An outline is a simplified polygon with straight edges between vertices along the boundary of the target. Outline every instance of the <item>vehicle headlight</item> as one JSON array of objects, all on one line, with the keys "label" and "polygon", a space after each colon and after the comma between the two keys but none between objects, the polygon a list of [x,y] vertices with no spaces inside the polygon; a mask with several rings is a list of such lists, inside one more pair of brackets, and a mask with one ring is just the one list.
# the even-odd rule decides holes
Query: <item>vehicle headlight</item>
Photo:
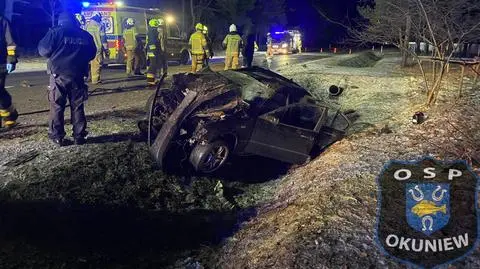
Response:
[{"label": "vehicle headlight", "polygon": [[274,45],[271,47],[275,48],[278,48],[278,45]]},{"label": "vehicle headlight", "polygon": [[284,43],[283,45],[282,43],[282,48],[287,48],[288,46],[288,44]]}]

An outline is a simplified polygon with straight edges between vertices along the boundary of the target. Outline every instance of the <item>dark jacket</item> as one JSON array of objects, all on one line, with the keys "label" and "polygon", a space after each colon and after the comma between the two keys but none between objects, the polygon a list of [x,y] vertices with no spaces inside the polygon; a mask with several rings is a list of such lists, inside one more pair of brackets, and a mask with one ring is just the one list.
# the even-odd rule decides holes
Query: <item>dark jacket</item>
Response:
[{"label": "dark jacket", "polygon": [[[1,16],[0,17],[0,71],[2,68],[3,70],[6,63],[11,63],[13,64],[17,62],[16,56],[15,54],[16,46],[14,40],[13,40],[10,28],[9,23],[6,19]],[[6,52],[9,51],[9,53]]]},{"label": "dark jacket", "polygon": [[148,26],[147,33],[146,41],[147,45],[147,50],[148,52],[152,52],[156,51],[160,49],[160,45],[158,29],[155,27]]},{"label": "dark jacket", "polygon": [[242,54],[245,56],[252,56],[254,55],[255,45],[255,35],[253,34],[246,34],[248,35],[244,36],[244,43],[245,45]]},{"label": "dark jacket", "polygon": [[78,27],[76,23],[70,19],[67,15],[61,14],[59,18],[59,26],[49,30],[45,37],[40,42],[38,46],[39,54],[44,57],[48,58],[47,68],[49,74],[55,74],[73,77],[88,75],[87,71],[89,62],[96,56],[96,47],[92,36],[87,32]]}]

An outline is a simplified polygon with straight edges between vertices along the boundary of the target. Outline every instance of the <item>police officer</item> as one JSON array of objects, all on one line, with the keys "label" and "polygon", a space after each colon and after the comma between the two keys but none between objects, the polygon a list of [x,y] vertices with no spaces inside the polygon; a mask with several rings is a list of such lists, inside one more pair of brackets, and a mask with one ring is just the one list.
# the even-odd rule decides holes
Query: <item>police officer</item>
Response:
[{"label": "police officer", "polygon": [[[158,62],[159,66],[157,72],[157,76],[160,77],[162,73],[163,74],[167,74],[168,70],[168,63],[167,42],[167,38],[166,27],[165,23],[163,19],[159,19],[158,36],[159,45],[158,52]],[[158,72],[162,72],[159,75]]]},{"label": "police officer", "polygon": [[5,88],[5,82],[7,73],[14,72],[17,61],[16,56],[16,46],[12,37],[10,29],[9,22],[4,18],[0,15],[0,128],[2,125],[2,118],[3,120],[3,126],[8,128],[14,126],[15,122],[18,117],[18,114],[12,102],[12,98]]},{"label": "police officer", "polygon": [[210,53],[208,48],[206,39],[202,31],[203,31],[203,26],[201,23],[197,23],[195,27],[196,31],[190,36],[189,43],[191,49],[192,63],[192,72],[196,74],[198,66],[203,67],[203,61],[204,55],[210,56]]},{"label": "police officer", "polygon": [[123,32],[123,36],[124,46],[127,54],[126,71],[127,76],[140,75],[140,55],[138,55],[138,34],[137,30],[135,26],[135,22],[133,18],[127,18],[125,25],[125,29]]},{"label": "police officer", "polygon": [[240,50],[243,46],[242,38],[240,36],[237,32],[237,30],[236,25],[232,24],[229,28],[229,33],[225,38],[222,43],[223,45],[226,49],[225,66],[224,70],[233,69],[237,69],[239,64],[239,56]]},{"label": "police officer", "polygon": [[209,60],[211,57],[212,59],[214,55],[213,50],[212,41],[209,36],[208,31],[208,27],[204,25],[203,26],[203,31],[202,31],[206,39],[207,43],[208,50],[210,53],[209,57],[205,52],[204,56],[204,60],[203,65],[208,66],[209,64]]},{"label": "police officer", "polygon": [[101,83],[101,78],[100,74],[101,72],[101,68],[104,58],[104,54],[108,59],[109,55],[108,45],[105,30],[105,28],[102,23],[102,18],[100,12],[93,12],[91,19],[87,24],[86,29],[92,36],[94,40],[97,49],[97,53],[94,59],[90,62],[91,70],[91,76],[92,84],[96,84]]},{"label": "police officer", "polygon": [[94,38],[87,32],[79,28],[72,13],[64,12],[59,15],[58,22],[59,26],[50,30],[43,39],[39,42],[38,49],[41,56],[48,58],[48,72],[50,75],[50,81],[48,98],[50,103],[49,124],[49,138],[55,143],[61,146],[65,146],[64,113],[67,100],[69,101],[71,113],[71,122],[73,126],[73,135],[75,144],[85,144],[87,132],[86,129],[87,124],[84,109],[84,102],[87,97],[87,88],[83,79],[88,69],[88,63],[96,57],[97,53]]},{"label": "police officer", "polygon": [[149,84],[154,85],[156,81],[156,75],[159,68],[159,58],[158,60],[159,52],[159,35],[158,31],[159,25],[159,20],[155,18],[149,19],[148,25],[146,43],[147,56],[148,60],[147,75],[147,81]]},{"label": "police officer", "polygon": [[245,32],[244,37],[244,44],[245,44],[244,48],[242,52],[243,56],[243,66],[246,67],[252,67],[253,58],[255,49],[255,36],[254,31],[252,27],[248,27]]}]

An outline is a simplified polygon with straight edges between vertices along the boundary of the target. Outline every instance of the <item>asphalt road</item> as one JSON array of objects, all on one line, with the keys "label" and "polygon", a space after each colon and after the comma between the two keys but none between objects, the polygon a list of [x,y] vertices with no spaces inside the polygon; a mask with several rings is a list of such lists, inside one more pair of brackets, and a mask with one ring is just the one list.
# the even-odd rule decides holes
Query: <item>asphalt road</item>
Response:
[{"label": "asphalt road", "polygon": [[[103,83],[98,85],[89,85],[90,97],[87,103],[87,114],[122,109],[142,108],[154,89],[155,88],[149,87],[148,88],[144,77],[126,78],[123,65],[118,66],[111,66],[102,70],[102,79]],[[46,119],[47,113],[49,107],[47,98],[48,82],[49,78],[45,71],[36,71],[34,72],[25,72],[13,73],[7,77],[6,88],[11,94],[15,104],[21,116],[19,122],[25,122],[40,118],[42,120]],[[304,54],[284,55],[275,55],[271,65],[271,69],[275,70],[280,67],[309,61],[329,56],[325,54],[315,53],[302,53]],[[190,66],[174,64],[173,62],[169,69],[169,74],[181,72],[189,72]],[[224,58],[214,58],[211,64],[212,69],[217,71],[223,69]],[[263,53],[256,53],[254,60],[254,65],[261,66],[265,66],[265,57]]]}]

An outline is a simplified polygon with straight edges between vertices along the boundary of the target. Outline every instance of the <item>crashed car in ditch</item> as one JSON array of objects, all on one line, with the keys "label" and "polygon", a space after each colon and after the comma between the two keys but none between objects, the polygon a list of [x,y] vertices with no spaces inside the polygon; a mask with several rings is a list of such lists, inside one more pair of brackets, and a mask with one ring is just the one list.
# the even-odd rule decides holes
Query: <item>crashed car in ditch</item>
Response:
[{"label": "crashed car in ditch", "polygon": [[294,82],[271,71],[257,67],[243,69],[214,72],[208,69],[195,73],[174,74],[171,88],[157,90],[148,101],[148,119],[138,124],[140,129],[147,135],[151,153],[159,166],[164,168],[168,160],[176,162],[190,163],[197,172],[210,173],[222,167],[231,154],[244,155],[258,155],[293,164],[302,164],[308,162],[315,152],[319,152],[332,143],[344,137],[351,123],[348,114],[330,108],[315,101],[309,92]]}]

